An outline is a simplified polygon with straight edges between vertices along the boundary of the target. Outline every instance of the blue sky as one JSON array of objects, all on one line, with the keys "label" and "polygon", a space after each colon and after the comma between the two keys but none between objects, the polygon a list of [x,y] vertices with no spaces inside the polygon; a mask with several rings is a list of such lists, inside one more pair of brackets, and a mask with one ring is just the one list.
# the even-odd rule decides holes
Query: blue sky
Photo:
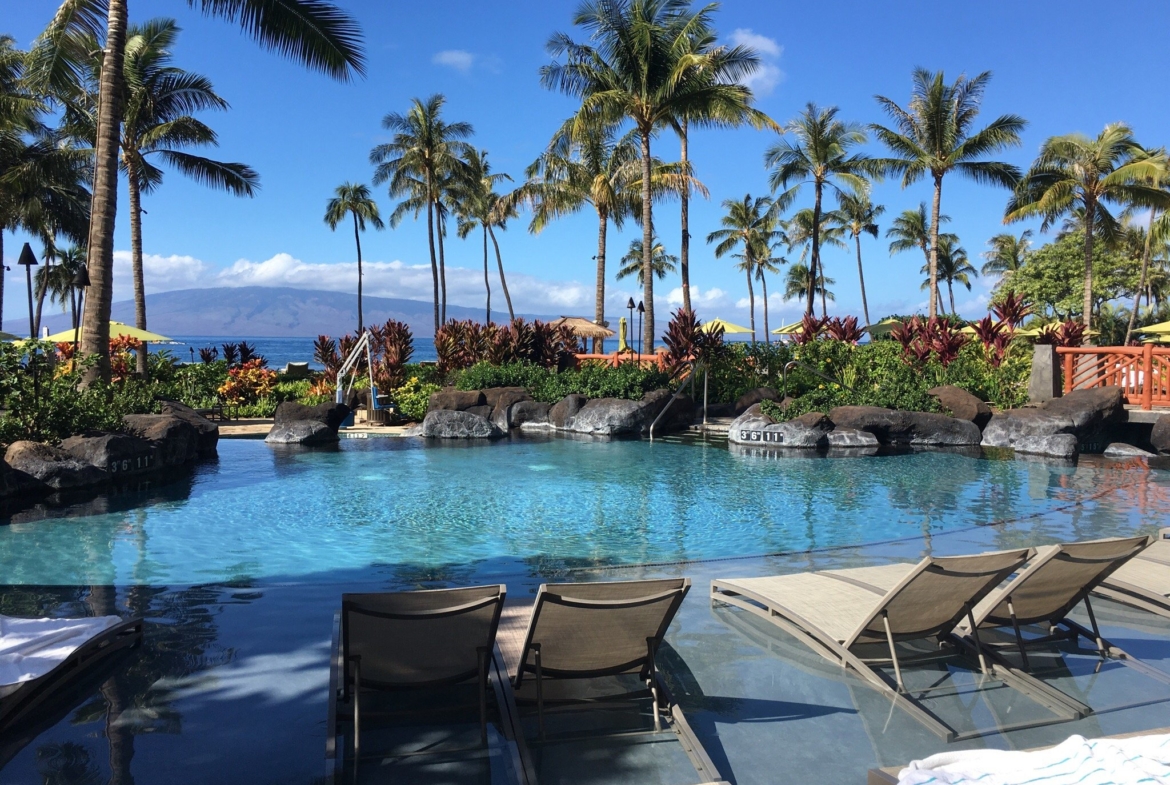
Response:
[{"label": "blue sky", "polygon": [[[341,181],[370,181],[369,148],[387,138],[379,124],[385,112],[406,110],[411,97],[445,93],[448,119],[473,123],[476,145],[489,151],[494,167],[518,178],[574,106],[572,100],[541,88],[536,70],[550,60],[544,48],[550,33],[569,30],[575,2],[408,3],[355,0],[341,3],[359,20],[367,39],[368,75],[349,84],[337,83],[263,50],[225,22],[204,18],[180,0],[130,0],[131,21],[172,15],[183,28],[174,62],[209,76],[232,110],[203,116],[220,134],[219,157],[252,165],[261,175],[262,191],[252,200],[205,190],[174,174],[143,205],[148,291],[251,283],[351,291],[357,278],[351,232],[331,232],[322,220],[325,201]],[[993,70],[983,109],[986,120],[1011,111],[1030,121],[1021,146],[1003,157],[1025,168],[1046,136],[1074,131],[1096,133],[1108,122],[1127,121],[1145,145],[1170,144],[1170,104],[1159,95],[1164,56],[1159,45],[1133,32],[1164,30],[1170,21],[1170,5],[1161,0],[1136,0],[1103,6],[1084,0],[1018,3],[956,2],[757,2],[726,0],[714,18],[723,39],[754,42],[765,65],[754,81],[760,108],[783,123],[810,101],[839,106],[845,118],[865,123],[883,121],[874,93],[905,103],[914,66],[945,70],[948,76]],[[762,156],[775,134],[750,130],[694,132],[691,159],[712,197],[691,206],[692,278],[699,315],[746,323],[746,282],[703,241],[717,226],[723,200],[768,192]],[[526,216],[499,237],[513,297],[521,312],[592,314],[596,217],[587,210],[531,236]],[[364,235],[367,293],[430,300],[430,276],[424,222],[405,221],[396,229]],[[886,240],[863,239],[871,317],[923,308],[919,254],[889,255]],[[942,206],[976,265],[989,237],[1000,231],[1005,192],[947,177]],[[447,254],[450,301],[475,307],[483,302],[481,245],[451,238]],[[54,0],[8,1],[0,28],[26,47],[56,10]],[[824,261],[838,299],[830,312],[861,314],[853,251],[827,250]],[[930,186],[923,182],[904,190],[895,182],[876,186],[873,199],[887,208],[882,233],[893,215],[930,198]],[[118,223],[116,301],[130,298],[124,191]],[[656,207],[655,222],[670,252],[678,251],[678,204]],[[955,294],[964,315],[983,313],[991,280]],[[10,321],[25,311],[23,287],[10,275],[4,310]],[[634,290],[631,279],[615,283],[611,266],[608,311],[614,314]],[[638,229],[628,224],[624,232],[610,232],[610,259],[622,256]],[[772,325],[791,319],[801,308],[772,294]],[[669,160],[677,156],[677,139],[663,134],[653,152]],[[5,236],[5,262],[12,266],[24,238]],[[658,302],[680,284],[674,275],[656,287]],[[386,214],[394,204],[379,188],[379,203]],[[504,305],[493,275],[493,306]],[[810,190],[797,205],[809,206]]]}]

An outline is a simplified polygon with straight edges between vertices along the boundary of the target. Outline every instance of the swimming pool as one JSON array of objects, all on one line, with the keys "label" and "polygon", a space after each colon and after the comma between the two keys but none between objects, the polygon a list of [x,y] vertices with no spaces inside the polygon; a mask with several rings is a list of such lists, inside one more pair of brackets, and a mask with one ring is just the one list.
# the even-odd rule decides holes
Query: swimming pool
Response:
[{"label": "swimming pool", "polygon": [[[218,462],[202,465],[191,479],[148,492],[117,494],[43,515],[35,510],[0,528],[0,561],[7,584],[53,585],[321,582],[370,571],[398,585],[454,573],[462,580],[496,580],[491,576],[601,566],[720,559],[845,546],[933,535],[967,527],[1028,520],[1074,504],[1101,522],[1136,525],[1136,506],[1126,492],[1138,479],[1123,463],[1073,466],[937,452],[838,459],[770,457],[729,451],[724,445],[518,438],[503,444],[429,447],[414,439],[346,439],[333,451],[278,450],[255,440],[223,440]],[[1146,469],[1140,480],[1161,479],[1164,472]]]}]

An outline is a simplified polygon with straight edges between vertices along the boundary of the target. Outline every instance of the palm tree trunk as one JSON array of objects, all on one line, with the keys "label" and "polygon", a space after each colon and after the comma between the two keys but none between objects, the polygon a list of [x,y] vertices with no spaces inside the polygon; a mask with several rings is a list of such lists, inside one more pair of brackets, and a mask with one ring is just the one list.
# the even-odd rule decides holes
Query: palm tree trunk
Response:
[{"label": "palm tree trunk", "polygon": [[764,330],[765,343],[770,345],[769,317],[768,308],[768,298],[766,284],[766,279],[761,269],[759,278],[762,286],[763,302]]},{"label": "palm tree trunk", "polygon": [[855,234],[856,251],[860,288],[863,310],[863,314],[865,321],[865,326],[869,327],[870,321],[867,303],[866,290],[864,280],[860,242],[860,234]]},{"label": "palm tree trunk", "polygon": [[1093,255],[1096,202],[1090,198],[1085,200],[1085,221],[1084,280],[1083,321],[1086,334],[1085,339],[1087,344],[1091,344],[1092,338],[1088,335],[1091,328],[1092,294],[1093,271],[1092,267]]},{"label": "palm tree trunk", "polygon": [[[598,233],[597,267],[595,293],[595,323],[603,327],[605,320],[604,316],[606,276],[606,253],[608,218],[608,211],[599,208],[598,213],[599,222]],[[604,353],[604,338],[595,338],[593,344],[594,353]]]},{"label": "palm tree trunk", "polygon": [[3,324],[3,311],[4,279],[5,267],[3,263],[3,239],[4,229],[0,225],[0,328]]},{"label": "palm tree trunk", "polygon": [[822,318],[827,319],[826,287],[823,273],[818,276],[818,284],[820,291],[822,310]]},{"label": "palm tree trunk", "polygon": [[[434,327],[436,334],[441,327],[439,297],[439,278],[434,241],[433,214],[433,203],[428,195],[427,202],[427,219],[428,239],[433,281],[434,313]],[[428,172],[428,193],[430,177]]]},{"label": "palm tree trunk", "polygon": [[362,300],[363,270],[358,217],[356,213],[353,213],[355,240],[357,255],[358,278],[357,295],[357,332],[360,337],[363,331],[363,308]]},{"label": "palm tree trunk", "polygon": [[[135,327],[145,330],[147,326],[144,283],[141,214],[141,194],[136,170],[129,166],[127,171],[131,237],[132,272],[135,307]],[[136,371],[139,376],[145,378],[148,372],[147,347],[144,343],[139,346],[137,353]]]},{"label": "palm tree trunk", "polygon": [[815,185],[815,198],[813,212],[812,239],[812,249],[809,274],[809,285],[807,297],[806,313],[811,316],[814,310],[815,300],[815,293],[820,266],[819,227],[821,214],[822,192],[822,183],[818,180]]},{"label": "palm tree trunk", "polygon": [[[1129,319],[1123,344],[1128,346],[1132,334],[1143,291],[1147,289],[1147,282],[1148,270],[1151,253],[1151,237],[1157,208],[1151,208],[1143,253],[1139,284]],[[1147,307],[1150,301],[1149,295],[1147,290]]]},{"label": "palm tree trunk", "polygon": [[749,297],[749,303],[751,340],[754,345],[756,338],[754,304],[754,293],[751,281],[751,266],[747,265],[745,270],[746,274]]},{"label": "palm tree trunk", "polygon": [[509,314],[509,320],[514,322],[515,316],[508,288],[507,287],[505,274],[497,238],[495,237],[493,229],[489,223],[488,229],[494,248],[501,282],[501,286],[505,297]]},{"label": "palm tree trunk", "polygon": [[92,206],[88,242],[88,270],[91,279],[82,345],[83,354],[97,356],[97,361],[86,374],[86,382],[98,379],[108,382],[110,378],[109,347],[109,324],[112,301],[113,244],[116,213],[119,139],[122,115],[121,80],[124,59],[127,19],[127,0],[108,0],[106,43],[100,77]]},{"label": "palm tree trunk", "polygon": [[491,293],[489,276],[488,257],[488,238],[487,223],[482,223],[483,237],[483,258],[484,276],[486,296],[486,319],[485,324],[491,324]]},{"label": "palm tree trunk", "polygon": [[[680,244],[680,269],[683,303],[684,312],[691,312],[691,305],[689,281],[689,182],[686,182],[680,194],[681,239]],[[680,159],[685,175],[688,162],[688,125],[685,115],[680,122]]]},{"label": "palm tree trunk", "polygon": [[647,353],[653,353],[655,332],[654,327],[653,283],[654,276],[652,263],[653,243],[653,230],[652,219],[650,137],[652,129],[647,125],[640,128],[642,164],[642,175],[643,283],[643,303],[645,320],[643,334],[643,344],[647,349]]},{"label": "palm tree trunk", "polygon": [[957,315],[957,312],[953,295],[953,287],[952,283],[949,279],[947,282],[948,288],[948,293],[950,305],[950,308],[952,315]]},{"label": "palm tree trunk", "polygon": [[445,246],[444,241],[446,217],[436,202],[437,229],[439,276],[441,300],[441,323],[446,324],[447,289],[445,275]]},{"label": "palm tree trunk", "polygon": [[43,268],[44,274],[44,285],[37,285],[35,277],[34,282],[36,301],[33,332],[34,336],[39,336],[41,332],[41,327],[44,299],[49,288],[52,277],[52,251],[45,254],[43,260],[45,267]]},{"label": "palm tree trunk", "polygon": [[938,230],[941,205],[942,176],[936,174],[934,178],[935,186],[932,205],[929,269],[931,300],[929,308],[929,318],[936,318],[940,297],[939,292],[937,270],[937,250],[939,230]]}]

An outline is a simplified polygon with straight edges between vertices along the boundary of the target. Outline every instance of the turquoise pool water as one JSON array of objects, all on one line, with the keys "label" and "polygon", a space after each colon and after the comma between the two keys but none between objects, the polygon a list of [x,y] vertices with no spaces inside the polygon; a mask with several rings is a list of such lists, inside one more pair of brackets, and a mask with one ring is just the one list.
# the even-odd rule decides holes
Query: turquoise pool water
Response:
[{"label": "turquoise pool water", "polygon": [[257,440],[222,440],[218,462],[202,465],[191,479],[153,491],[117,494],[67,509],[19,514],[0,530],[0,566],[9,585],[175,585],[226,582],[321,582],[374,577],[396,585],[428,580],[463,581],[507,574],[550,574],[576,567],[700,560],[799,551],[931,535],[977,525],[1041,520],[1050,512],[1069,509],[1090,514],[1096,528],[1141,526],[1133,488],[1164,478],[1164,472],[1117,463],[1073,467],[936,452],[846,459],[764,457],[739,454],[722,445],[517,439],[503,444],[426,448],[414,439],[344,440],[336,451],[278,451]]}]

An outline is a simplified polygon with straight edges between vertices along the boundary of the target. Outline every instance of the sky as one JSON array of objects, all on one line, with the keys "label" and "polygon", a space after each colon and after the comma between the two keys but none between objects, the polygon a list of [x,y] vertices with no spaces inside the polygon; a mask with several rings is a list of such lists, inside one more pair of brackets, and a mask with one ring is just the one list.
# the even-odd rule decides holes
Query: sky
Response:
[{"label": "sky", "polygon": [[[264,285],[355,291],[356,261],[352,230],[331,231],[323,220],[326,200],[341,182],[371,182],[370,148],[389,139],[380,122],[388,112],[406,112],[412,98],[444,93],[446,119],[468,121],[476,129],[471,143],[488,151],[492,167],[519,180],[576,103],[539,85],[538,68],[552,61],[545,43],[557,30],[583,37],[571,24],[576,2],[541,1],[412,3],[358,0],[340,2],[365,32],[367,75],[342,84],[265,50],[224,21],[204,17],[180,0],[129,0],[131,23],[170,15],[184,28],[174,54],[175,65],[207,75],[232,108],[200,116],[220,134],[216,157],[249,164],[260,173],[261,191],[252,200],[206,189],[173,172],[144,202],[144,243],[147,292],[221,286]],[[724,0],[714,17],[722,41],[754,45],[763,65],[750,81],[759,108],[783,124],[810,102],[840,107],[842,118],[864,124],[886,121],[873,97],[879,93],[906,104],[913,68],[943,69],[948,78],[991,70],[980,121],[1013,112],[1029,120],[1021,145],[1000,157],[1025,169],[1046,137],[1077,131],[1096,135],[1106,123],[1126,121],[1144,145],[1170,145],[1170,106],[1156,85],[1165,65],[1163,48],[1133,30],[1164,30],[1170,22],[1170,4],[1162,0],[1126,0],[1103,7],[1092,0],[1033,2],[824,0],[817,3]],[[692,130],[689,157],[711,196],[691,203],[691,289],[698,316],[748,323],[747,283],[729,258],[716,259],[705,235],[718,227],[723,200],[768,194],[763,152],[778,139],[773,131]],[[592,316],[598,220],[589,207],[532,235],[525,214],[499,236],[509,287],[517,312]],[[889,254],[884,234],[892,217],[931,198],[931,185],[888,181],[875,186],[873,200],[887,209],[879,224],[883,238],[861,240],[871,318],[925,309],[920,253]],[[406,219],[397,228],[363,235],[367,294],[430,301],[431,284],[425,222]],[[989,237],[1001,232],[1006,192],[947,176],[941,206],[977,268]],[[484,303],[482,244],[450,237],[447,248],[449,302],[470,306]],[[826,274],[835,280],[830,315],[862,313],[854,249],[823,251]],[[26,48],[55,12],[55,0],[4,0],[0,29]],[[641,298],[632,278],[615,282],[616,263],[641,230],[629,222],[623,231],[609,231],[607,313],[619,315],[630,295]],[[25,236],[4,237],[4,262],[12,268],[3,301],[8,323],[28,309],[15,261]],[[130,299],[129,235],[123,186],[116,238],[115,300]],[[970,318],[983,314],[994,280],[981,278],[954,293],[959,312]],[[669,253],[678,254],[680,228],[677,202],[655,207],[655,224]],[[782,301],[782,275],[769,282],[771,326],[798,319],[801,303]],[[675,274],[655,284],[657,310],[681,303],[680,279]],[[665,133],[653,142],[652,153],[669,161],[678,158],[678,139]],[[396,204],[380,186],[375,193],[384,216]],[[504,307],[492,259],[493,308]],[[804,188],[796,207],[811,206],[812,189]],[[876,156],[884,151],[873,141],[864,148]]]}]

